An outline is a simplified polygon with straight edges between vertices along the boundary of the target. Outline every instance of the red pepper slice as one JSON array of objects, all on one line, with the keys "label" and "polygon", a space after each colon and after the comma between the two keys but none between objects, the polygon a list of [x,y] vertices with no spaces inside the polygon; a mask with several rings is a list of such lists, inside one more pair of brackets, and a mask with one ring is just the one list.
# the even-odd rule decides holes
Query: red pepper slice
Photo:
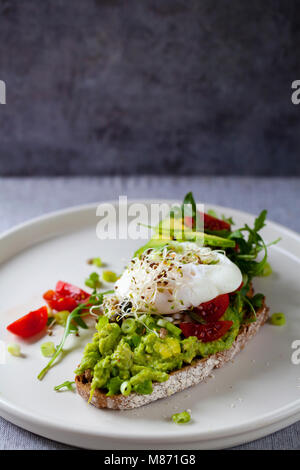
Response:
[{"label": "red pepper slice", "polygon": [[[199,212],[201,218],[203,215],[204,221],[204,231],[206,230],[213,231],[228,230],[228,232],[231,228],[231,227],[229,223],[220,219],[214,217],[206,213],[203,213]],[[193,221],[192,217],[188,216],[186,216],[184,220],[186,225],[191,228],[193,227]]]},{"label": "red pepper slice", "polygon": [[197,307],[193,310],[202,317],[205,321],[209,322],[213,322],[219,320],[223,315],[227,309],[229,305],[229,294],[224,294],[218,296],[210,301],[202,303]]},{"label": "red pepper slice", "polygon": [[214,341],[222,337],[229,330],[233,323],[232,321],[215,321],[217,322],[212,322],[205,324],[199,324],[188,322],[179,323],[183,334],[186,338],[190,336],[195,336],[204,343]]},{"label": "red pepper slice", "polygon": [[7,326],[7,330],[14,334],[23,338],[28,338],[35,335],[39,333],[46,327],[48,318],[48,310],[45,305],[37,310],[31,312],[24,316]]},{"label": "red pepper slice", "polygon": [[50,308],[57,311],[61,311],[66,310],[71,311],[75,308],[81,303],[88,299],[91,295],[89,294],[78,287],[68,283],[62,281],[58,281],[56,285],[55,291],[49,289],[43,296]]}]

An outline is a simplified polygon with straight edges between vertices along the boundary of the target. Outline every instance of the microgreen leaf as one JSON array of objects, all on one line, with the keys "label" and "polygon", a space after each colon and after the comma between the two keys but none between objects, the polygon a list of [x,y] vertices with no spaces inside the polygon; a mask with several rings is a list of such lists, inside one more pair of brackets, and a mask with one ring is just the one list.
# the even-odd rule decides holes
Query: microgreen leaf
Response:
[{"label": "microgreen leaf", "polygon": [[195,230],[196,228],[196,224],[197,210],[196,203],[193,196],[192,192],[188,192],[190,193],[187,193],[184,199],[182,206],[182,215],[183,217],[187,215],[191,216],[192,218],[192,229]]},{"label": "microgreen leaf", "polygon": [[[253,229],[247,224],[243,227],[233,232],[229,236],[229,238],[234,240],[237,244],[238,249],[227,253],[228,257],[240,268],[243,274],[247,274],[250,281],[254,276],[258,276],[263,273],[267,263],[267,246],[261,236],[258,232],[265,226],[265,222],[267,211],[263,210],[255,220]],[[257,258],[260,251],[265,253],[260,261],[256,261]],[[280,240],[275,240],[272,244],[277,242]]]},{"label": "microgreen leaf", "polygon": [[77,325],[84,329],[88,329],[88,327],[81,317],[82,316],[77,316],[73,319],[77,324]]},{"label": "microgreen leaf", "polygon": [[101,287],[101,283],[99,279],[99,274],[95,272],[92,272],[89,277],[85,281],[85,285],[93,289],[97,289]]},{"label": "microgreen leaf", "polygon": [[267,210],[263,210],[255,220],[254,225],[254,231],[257,232],[262,229],[265,225],[265,222],[267,214]]}]

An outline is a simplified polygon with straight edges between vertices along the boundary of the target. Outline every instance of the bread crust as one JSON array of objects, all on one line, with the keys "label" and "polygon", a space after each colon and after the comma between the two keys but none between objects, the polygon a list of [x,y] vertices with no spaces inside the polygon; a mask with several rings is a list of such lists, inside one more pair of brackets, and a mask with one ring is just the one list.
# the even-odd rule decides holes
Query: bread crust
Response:
[{"label": "bread crust", "polygon": [[[231,361],[239,351],[243,349],[248,341],[257,333],[259,329],[266,321],[268,317],[269,308],[263,303],[262,307],[257,312],[257,318],[256,322],[242,326],[236,339],[230,349],[217,353],[206,358],[193,361],[192,364],[186,366],[169,374],[169,378],[166,382],[158,383],[153,383],[153,392],[149,395],[143,395],[132,393],[128,396],[124,396],[120,394],[111,396],[106,396],[106,392],[100,389],[96,389],[92,398],[91,403],[98,408],[105,408],[123,410],[135,408],[145,405],[162,398],[165,398],[194,385],[199,383],[209,377],[213,369],[222,367],[225,363]],[[83,375],[77,375],[75,379],[77,390],[80,396],[88,402],[91,385],[91,375],[89,371],[85,371]]]}]

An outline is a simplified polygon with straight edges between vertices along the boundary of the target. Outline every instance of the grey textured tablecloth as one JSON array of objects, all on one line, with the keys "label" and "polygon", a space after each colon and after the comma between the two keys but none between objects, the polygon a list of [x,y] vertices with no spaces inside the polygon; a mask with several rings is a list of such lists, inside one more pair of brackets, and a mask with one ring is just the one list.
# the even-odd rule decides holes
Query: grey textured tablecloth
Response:
[{"label": "grey textured tablecloth", "polygon": [[[264,208],[268,209],[270,219],[280,223],[300,233],[300,213],[299,209],[300,191],[300,178],[278,178],[274,179],[260,178],[203,177],[191,178],[163,178],[151,177],[129,178],[59,178],[42,178],[0,178],[0,228],[1,232],[21,222],[50,211],[78,204],[113,199],[121,195],[126,195],[130,198],[172,198],[181,199],[186,192],[192,190],[197,200],[221,205],[256,213]],[[0,418],[0,449],[71,449],[71,447],[51,441],[21,429]],[[259,440],[237,447],[241,449],[300,449],[300,421],[298,423],[283,430]]]}]

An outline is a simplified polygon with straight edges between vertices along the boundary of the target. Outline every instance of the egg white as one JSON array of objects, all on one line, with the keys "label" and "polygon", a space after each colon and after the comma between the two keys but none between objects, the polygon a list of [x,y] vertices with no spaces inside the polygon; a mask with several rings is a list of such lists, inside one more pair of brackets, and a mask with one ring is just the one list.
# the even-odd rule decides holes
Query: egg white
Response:
[{"label": "egg white", "polygon": [[[151,300],[151,307],[163,314],[172,314],[198,306],[202,303],[212,300],[219,295],[233,292],[239,287],[242,281],[242,274],[240,270],[224,253],[218,252],[213,252],[213,254],[216,264],[201,264],[189,263],[180,265],[181,274],[177,280],[169,285],[169,288],[162,291],[157,290],[154,297]],[[143,286],[143,282],[147,283],[147,275],[146,270],[140,267],[136,269],[131,266],[130,270],[126,269],[115,285],[115,291],[117,296],[120,301],[133,297],[136,283]],[[134,277],[135,283],[131,282]],[[146,299],[145,304],[149,301]]]}]

